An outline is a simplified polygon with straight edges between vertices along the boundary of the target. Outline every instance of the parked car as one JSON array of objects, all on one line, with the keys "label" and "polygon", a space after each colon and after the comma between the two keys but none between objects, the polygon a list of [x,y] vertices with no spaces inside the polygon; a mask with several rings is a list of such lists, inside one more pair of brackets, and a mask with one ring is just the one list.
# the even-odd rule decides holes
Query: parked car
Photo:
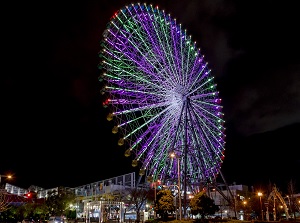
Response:
[{"label": "parked car", "polygon": [[51,216],[48,221],[48,223],[67,223],[67,222],[66,218],[59,216]]}]

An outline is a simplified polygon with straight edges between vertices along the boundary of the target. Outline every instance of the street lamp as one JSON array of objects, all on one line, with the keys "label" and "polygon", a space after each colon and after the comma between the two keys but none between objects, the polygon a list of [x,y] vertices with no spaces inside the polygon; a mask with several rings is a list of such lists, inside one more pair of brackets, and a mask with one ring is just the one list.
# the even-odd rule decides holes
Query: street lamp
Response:
[{"label": "street lamp", "polygon": [[1,178],[4,177],[11,179],[13,177],[10,175],[1,175],[0,173],[0,188],[1,186]]},{"label": "street lamp", "polygon": [[170,155],[170,156],[172,159],[175,158],[177,159],[177,165],[178,181],[178,187],[177,185],[178,189],[179,204],[179,208],[180,222],[182,219],[182,212],[181,197],[181,189],[180,191],[181,186],[180,173],[180,157],[178,157],[173,151]]},{"label": "street lamp", "polygon": [[261,213],[261,220],[263,220],[263,214],[262,203],[261,198],[263,194],[260,192],[258,192],[258,195],[260,199],[260,203]]},{"label": "street lamp", "polygon": [[[181,221],[182,218],[181,211],[182,207],[181,202],[180,189],[178,185],[163,185],[163,188],[169,188],[173,186],[177,188],[178,189],[178,193],[179,207],[179,217]],[[175,210],[176,208],[176,195],[175,197]],[[177,219],[177,211],[175,211],[176,215],[176,221]]]},{"label": "street lamp", "polygon": [[246,213],[246,209],[247,201],[243,201],[244,209],[243,211],[244,215],[244,220],[247,220]]},{"label": "street lamp", "polygon": [[287,195],[289,206],[289,210],[292,212],[291,204],[290,199],[291,198]]},{"label": "street lamp", "polygon": [[[160,180],[158,180],[154,182],[154,206],[156,203],[156,194],[157,184],[159,183],[160,185]],[[154,209],[154,219],[156,219],[156,215],[155,206]]]}]

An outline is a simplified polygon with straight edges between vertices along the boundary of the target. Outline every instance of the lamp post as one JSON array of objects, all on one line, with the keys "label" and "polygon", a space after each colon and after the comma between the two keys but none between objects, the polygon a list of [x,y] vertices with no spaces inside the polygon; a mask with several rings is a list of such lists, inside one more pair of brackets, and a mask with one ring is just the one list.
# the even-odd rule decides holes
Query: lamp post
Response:
[{"label": "lamp post", "polygon": [[[160,183],[160,180],[158,180],[154,182],[154,206],[156,203],[156,195],[157,183]],[[154,209],[154,219],[156,219],[156,215],[155,206]]]},{"label": "lamp post", "polygon": [[245,201],[243,201],[244,209],[244,213],[243,211],[244,215],[244,220],[247,220],[246,212],[246,208],[247,202]]},{"label": "lamp post", "polygon": [[[168,188],[173,186],[177,188],[178,189],[178,193],[179,207],[179,220],[182,220],[182,216],[181,211],[182,207],[181,203],[180,188],[178,185],[164,185],[163,188]],[[176,210],[176,195],[175,197],[175,208]],[[177,219],[177,212],[175,211],[176,213],[176,221]]]},{"label": "lamp post", "polygon": [[261,198],[263,194],[260,192],[258,192],[258,195],[260,199],[260,203],[261,213],[261,220],[263,220],[263,214],[262,203]]},{"label": "lamp post", "polygon": [[1,178],[4,177],[11,179],[13,177],[10,175],[1,175],[0,173],[0,188],[1,186]]},{"label": "lamp post", "polygon": [[291,204],[290,199],[291,198],[287,195],[289,206],[290,214],[292,211]]},{"label": "lamp post", "polygon": [[175,158],[177,159],[177,165],[178,181],[178,192],[179,208],[179,212],[180,220],[182,220],[182,212],[181,197],[181,189],[180,191],[181,186],[180,173],[180,159],[173,151],[170,155],[172,159]]}]

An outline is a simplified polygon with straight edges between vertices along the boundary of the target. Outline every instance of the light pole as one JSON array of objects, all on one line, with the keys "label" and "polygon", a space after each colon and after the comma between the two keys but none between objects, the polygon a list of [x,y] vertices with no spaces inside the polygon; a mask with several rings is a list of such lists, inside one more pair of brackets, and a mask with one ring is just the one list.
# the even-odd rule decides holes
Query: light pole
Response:
[{"label": "light pole", "polygon": [[[178,191],[179,208],[179,219],[182,220],[182,216],[181,211],[182,207],[181,203],[180,188],[178,185],[165,185],[162,187],[166,188],[173,187],[171,186],[177,187]],[[176,208],[176,195],[175,197],[175,210]],[[177,211],[175,211],[176,215],[176,221],[177,219]]]},{"label": "light pole", "polygon": [[155,209],[156,201],[156,195],[157,183],[160,183],[160,180],[158,180],[154,182],[154,219],[156,219],[156,213]]},{"label": "light pole", "polygon": [[246,213],[246,208],[247,202],[245,201],[243,201],[244,209],[244,213],[243,211],[244,215],[244,220],[247,220]]},{"label": "light pole", "polygon": [[178,180],[178,192],[179,208],[179,212],[180,220],[182,220],[182,212],[181,197],[181,189],[180,191],[181,186],[180,173],[180,157],[178,157],[173,151],[170,155],[172,159],[175,158],[176,158],[177,162],[177,166]]},{"label": "light pole", "polygon": [[289,206],[290,213],[292,213],[291,202],[290,201],[290,197],[287,195]]},{"label": "light pole", "polygon": [[0,189],[1,187],[1,178],[4,177],[11,179],[13,177],[10,175],[1,175],[0,173]]},{"label": "light pole", "polygon": [[260,199],[260,203],[261,213],[261,219],[263,222],[263,214],[262,203],[261,198],[263,194],[260,192],[258,192],[258,195]]}]

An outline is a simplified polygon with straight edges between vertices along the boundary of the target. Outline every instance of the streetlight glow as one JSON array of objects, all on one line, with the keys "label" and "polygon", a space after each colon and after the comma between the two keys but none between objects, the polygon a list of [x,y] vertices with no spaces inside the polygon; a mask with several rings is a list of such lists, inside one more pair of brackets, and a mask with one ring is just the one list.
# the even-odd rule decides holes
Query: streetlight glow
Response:
[{"label": "streetlight glow", "polygon": [[261,215],[261,220],[263,220],[263,214],[262,203],[261,198],[263,194],[260,192],[258,192],[258,195],[260,199]]},{"label": "streetlight glow", "polygon": [[11,179],[13,177],[10,175],[1,175],[0,173],[0,187],[1,185],[1,178],[3,177],[7,177],[5,178]]}]

